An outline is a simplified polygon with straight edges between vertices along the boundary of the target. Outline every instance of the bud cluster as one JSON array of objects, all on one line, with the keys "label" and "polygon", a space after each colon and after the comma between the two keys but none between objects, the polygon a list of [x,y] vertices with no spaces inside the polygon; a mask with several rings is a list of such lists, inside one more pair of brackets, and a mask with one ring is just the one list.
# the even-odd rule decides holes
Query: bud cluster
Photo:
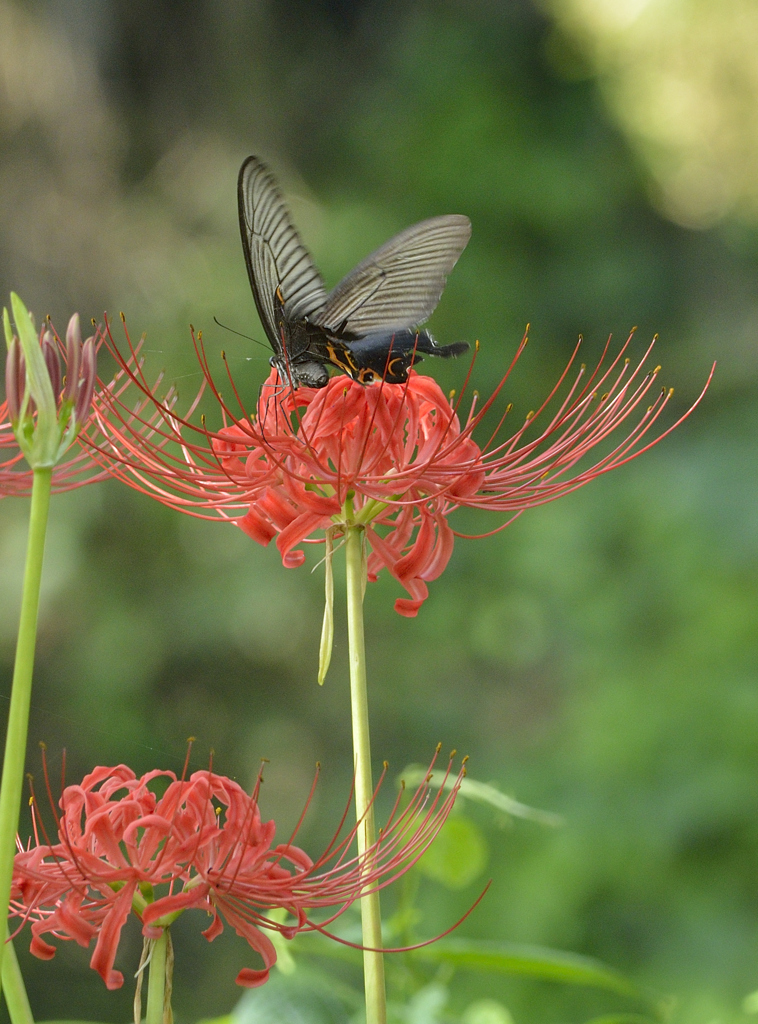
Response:
[{"label": "bud cluster", "polygon": [[91,335],[83,344],[78,313],[72,316],[67,327],[65,346],[55,334],[48,321],[37,336],[32,318],[19,298],[13,293],[11,300],[17,333],[12,331],[8,311],[4,309],[3,318],[7,348],[6,371],[6,402],[12,428],[27,461],[34,469],[54,466],[70,446],[89,414],[97,378],[97,338]]}]

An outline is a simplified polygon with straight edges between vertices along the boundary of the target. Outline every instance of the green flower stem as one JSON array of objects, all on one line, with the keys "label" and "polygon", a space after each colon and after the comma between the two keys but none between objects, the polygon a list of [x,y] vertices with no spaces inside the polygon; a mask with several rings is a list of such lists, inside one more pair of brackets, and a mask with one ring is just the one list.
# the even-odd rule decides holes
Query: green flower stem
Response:
[{"label": "green flower stem", "polygon": [[[30,705],[42,568],[52,480],[52,468],[34,469],[26,561],[21,604],[21,608],[0,792],[0,921],[7,921],[16,839],[23,785],[29,713]],[[5,982],[5,972],[2,968],[4,944],[0,942],[0,976]]]},{"label": "green flower stem", "polygon": [[164,1024],[164,1007],[166,992],[166,973],[169,936],[168,930],[164,929],[161,937],[155,940],[153,947],[148,969],[148,985],[145,1024]]},{"label": "green flower stem", "polygon": [[8,1011],[12,1024],[34,1024],[34,1020],[21,973],[12,943],[7,942],[3,959],[2,970],[3,993]]},{"label": "green flower stem", "polygon": [[[346,529],[346,545],[347,611],[353,740],[355,765],[355,788],[356,814],[359,825],[357,835],[358,847],[360,856],[376,842],[374,818],[367,692],[363,612],[364,563],[362,545],[363,527],[349,525]],[[383,954],[366,949],[363,954],[366,1009],[366,1024],[386,1024],[386,1003]],[[381,915],[379,893],[375,892],[361,899],[362,935],[363,945],[379,951],[382,946]]]}]

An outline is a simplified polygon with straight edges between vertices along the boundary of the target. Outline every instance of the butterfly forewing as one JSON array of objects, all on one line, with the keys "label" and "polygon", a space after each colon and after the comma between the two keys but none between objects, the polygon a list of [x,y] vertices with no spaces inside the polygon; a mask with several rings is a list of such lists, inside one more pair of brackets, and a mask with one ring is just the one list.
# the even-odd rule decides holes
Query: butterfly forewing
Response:
[{"label": "butterfly forewing", "polygon": [[310,316],[324,305],[326,293],[322,279],[291,221],[276,182],[265,164],[252,155],[242,164],[238,181],[238,200],[241,234],[248,273],[258,313],[275,352],[281,353],[282,342],[275,314],[275,293],[280,288],[284,299],[284,312],[288,321],[295,321]]},{"label": "butterfly forewing", "polygon": [[311,314],[313,322],[329,330],[361,335],[385,329],[412,327],[424,322],[437,306],[448,276],[470,238],[471,228],[469,219],[462,215],[446,215],[423,221],[399,233],[365,259],[338,284],[328,296],[322,307]]}]

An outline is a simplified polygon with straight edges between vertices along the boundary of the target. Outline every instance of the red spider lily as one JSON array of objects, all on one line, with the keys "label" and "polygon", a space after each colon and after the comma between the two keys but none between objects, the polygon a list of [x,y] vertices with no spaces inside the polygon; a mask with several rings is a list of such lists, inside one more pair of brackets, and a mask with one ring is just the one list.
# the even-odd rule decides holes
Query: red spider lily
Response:
[{"label": "red spider lily", "polygon": [[[631,336],[613,359],[607,349],[593,372],[582,366],[569,378],[579,347],[547,399],[508,437],[500,439],[509,405],[485,443],[477,443],[471,435],[494,406],[526,343],[526,335],[499,385],[488,400],[480,405],[475,394],[464,422],[458,417],[462,395],[453,407],[434,380],[411,371],[405,384],[372,383],[367,386],[337,375],[322,389],[282,387],[274,370],[262,388],[255,415],[231,411],[214,386],[200,338],[196,346],[206,381],[222,408],[226,426],[214,432],[175,414],[172,402],[160,402],[139,373],[131,375],[143,394],[139,408],[130,409],[109,392],[95,401],[95,414],[82,438],[117,478],[175,508],[196,516],[234,521],[252,538],[265,546],[274,536],[286,567],[300,566],[305,558],[300,543],[329,540],[349,526],[363,526],[369,550],[368,578],[373,581],[385,566],[410,594],[394,603],[398,613],[414,617],[428,594],[427,583],[441,575],[451,556],[455,534],[447,519],[457,507],[476,507],[509,515],[501,530],[528,508],[546,503],[631,460],[658,442],[687,417],[702,397],[673,425],[649,438],[673,391],[656,388],[659,369],[644,369],[652,344],[635,366],[625,356]],[[633,425],[619,441],[608,440],[630,417]],[[604,449],[590,465],[577,466],[597,445]],[[550,417],[540,433],[529,438],[537,418]],[[109,336],[109,344],[125,371],[126,363]]]},{"label": "red spider lily", "polygon": [[[16,854],[11,897],[11,914],[32,922],[31,953],[42,959],[51,959],[56,950],[43,935],[76,941],[85,948],[96,938],[90,966],[100,974],[109,990],[121,987],[124,978],[113,966],[122,929],[131,911],[140,919],[145,937],[156,938],[186,909],[201,909],[213,918],[203,934],[211,942],[228,923],[263,959],[264,969],[242,969],[236,983],[250,988],[263,984],[276,960],[275,946],[261,928],[277,931],[288,939],[300,931],[316,930],[328,935],[328,926],[357,899],[387,886],[417,863],[447,819],[465,773],[463,766],[447,795],[443,791],[452,767],[452,757],[439,790],[433,795],[429,784],[436,754],[426,778],[404,807],[399,795],[378,841],[361,855],[351,853],[360,822],[341,837],[348,808],[331,843],[315,862],[293,843],[297,827],[287,843],[274,846],[275,822],[262,822],[258,805],[259,777],[251,796],[235,782],[206,769],[178,779],[173,772],[156,770],[139,778],[126,766],[96,768],[81,784],[64,788],[56,815],[57,842],[48,841],[35,801],[33,805],[35,843]],[[291,923],[282,923],[269,913],[282,908],[290,915]],[[161,797],[149,786],[162,779],[169,783]],[[324,920],[315,921],[310,914],[331,907]]]},{"label": "red spider lily", "polygon": [[[64,342],[47,319],[37,339],[28,333],[33,324],[23,324],[28,335],[22,340],[13,333],[6,313],[6,334],[8,345],[5,380],[6,400],[0,404],[0,454],[5,455],[0,460],[0,497],[29,495],[33,480],[32,466],[53,466],[52,489],[56,492],[66,491],[108,476],[88,450],[69,447],[89,414],[96,382],[96,353],[102,342],[102,334],[99,329],[83,344],[77,314],[71,317]],[[30,321],[28,312],[14,295],[14,313]],[[25,357],[24,342],[35,349],[30,360]],[[48,417],[41,413],[44,396],[49,406]],[[114,390],[119,386],[116,379],[108,386]],[[48,392],[40,398],[39,391]]]}]

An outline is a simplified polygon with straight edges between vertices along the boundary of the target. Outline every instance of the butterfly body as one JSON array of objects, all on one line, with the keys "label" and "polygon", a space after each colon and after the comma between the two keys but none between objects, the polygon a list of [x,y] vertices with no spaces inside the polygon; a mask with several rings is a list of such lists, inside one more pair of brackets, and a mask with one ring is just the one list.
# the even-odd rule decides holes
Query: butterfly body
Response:
[{"label": "butterfly body", "polygon": [[362,384],[378,378],[394,384],[406,381],[409,368],[425,354],[447,358],[467,350],[467,342],[440,346],[427,331],[416,329],[436,308],[447,277],[470,237],[470,223],[466,217],[454,215],[433,218],[406,229],[366,258],[329,293],[299,237],[271,172],[256,156],[244,161],[237,181],[241,236],[248,274],[258,313],[274,352],[270,362],[289,386],[324,387],[329,380],[329,366],[344,372]]}]

